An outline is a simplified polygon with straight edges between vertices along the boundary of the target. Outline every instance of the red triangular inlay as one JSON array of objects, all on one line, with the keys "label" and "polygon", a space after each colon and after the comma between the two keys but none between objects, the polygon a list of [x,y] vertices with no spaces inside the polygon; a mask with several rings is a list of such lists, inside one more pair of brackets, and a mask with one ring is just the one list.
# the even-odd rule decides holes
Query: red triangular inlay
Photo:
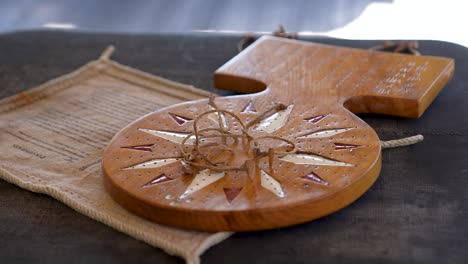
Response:
[{"label": "red triangular inlay", "polygon": [[163,174],[155,178],[149,182],[143,185],[142,187],[146,187],[151,186],[153,185],[162,183],[173,180],[173,179],[168,177]]},{"label": "red triangular inlay", "polygon": [[361,146],[348,144],[334,143],[335,147],[335,150],[352,150],[360,147]]},{"label": "red triangular inlay", "polygon": [[152,148],[154,144],[150,144],[152,145],[145,145],[137,146],[121,147],[124,148],[133,150],[146,151],[151,152],[152,150]]},{"label": "red triangular inlay", "polygon": [[253,113],[257,112],[257,111],[252,101],[249,101],[249,102],[244,108],[241,112],[244,113]]},{"label": "red triangular inlay", "polygon": [[311,181],[319,184],[326,185],[330,185],[330,183],[329,183],[320,177],[316,174],[312,172],[311,173],[305,176],[301,177],[303,179]]},{"label": "red triangular inlay", "polygon": [[314,124],[317,123],[327,116],[327,114],[323,114],[325,115],[321,115],[310,118],[305,119],[305,121],[309,122]]},{"label": "red triangular inlay", "polygon": [[177,115],[170,113],[169,114],[178,125],[183,125],[188,122],[192,121],[192,119],[191,119]]},{"label": "red triangular inlay", "polygon": [[237,197],[242,190],[242,188],[223,188],[224,192],[226,197],[230,204],[236,197]]}]

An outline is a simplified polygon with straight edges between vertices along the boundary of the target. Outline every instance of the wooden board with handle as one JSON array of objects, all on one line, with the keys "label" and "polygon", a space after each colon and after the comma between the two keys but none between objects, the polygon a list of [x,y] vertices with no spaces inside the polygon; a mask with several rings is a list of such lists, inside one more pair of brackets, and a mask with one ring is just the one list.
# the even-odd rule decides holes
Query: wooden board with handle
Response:
[{"label": "wooden board with handle", "polygon": [[175,105],[144,116],[126,127],[113,138],[103,154],[104,183],[111,196],[122,206],[139,215],[159,223],[183,228],[210,231],[246,231],[277,228],[305,222],[330,214],[350,204],[359,197],[375,182],[381,167],[381,153],[380,140],[371,127],[357,117],[355,113],[375,113],[415,118],[420,117],[454,73],[454,61],[447,58],[405,55],[330,46],[272,37],[263,37],[215,72],[215,83],[218,88],[253,94],[213,98]]}]

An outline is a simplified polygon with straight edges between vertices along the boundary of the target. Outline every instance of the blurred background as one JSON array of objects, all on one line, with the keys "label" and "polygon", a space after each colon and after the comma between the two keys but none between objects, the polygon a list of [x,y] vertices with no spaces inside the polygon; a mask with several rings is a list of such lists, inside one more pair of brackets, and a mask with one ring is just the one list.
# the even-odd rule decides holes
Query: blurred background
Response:
[{"label": "blurred background", "polygon": [[142,0],[138,1],[116,0],[78,0],[0,0],[0,32],[37,29],[54,29],[105,32],[118,32],[141,33],[211,31],[226,33],[253,32],[270,32],[278,28],[279,24],[283,24],[288,32],[297,32],[303,35],[322,35],[339,38],[356,39],[427,39],[448,41],[468,46],[468,37],[462,26],[468,24],[468,1],[447,0],[443,1],[423,0],[329,0],[325,1],[307,0],[189,0]]}]

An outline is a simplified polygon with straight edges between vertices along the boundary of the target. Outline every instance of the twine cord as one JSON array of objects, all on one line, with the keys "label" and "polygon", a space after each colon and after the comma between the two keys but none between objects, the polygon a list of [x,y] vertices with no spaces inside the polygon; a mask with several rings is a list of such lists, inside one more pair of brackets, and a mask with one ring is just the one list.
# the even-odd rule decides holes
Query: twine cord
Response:
[{"label": "twine cord", "polygon": [[[287,108],[284,104],[275,103],[273,106],[262,113],[250,122],[246,124],[240,119],[240,117],[231,111],[219,109],[214,101],[214,97],[210,97],[208,102],[212,109],[199,114],[194,120],[193,127],[193,132],[186,136],[181,142],[180,147],[184,163],[200,169],[209,169],[215,171],[249,171],[248,161],[253,161],[257,164],[261,158],[268,157],[270,167],[271,167],[275,156],[290,154],[296,150],[296,146],[294,142],[278,136],[268,136],[254,137],[248,132],[249,128],[255,125],[266,117]],[[381,141],[381,148],[384,149],[412,145],[422,141],[423,137],[422,134],[410,137],[386,141]],[[247,149],[246,155],[253,157],[239,166],[230,166],[233,160],[236,156],[235,149],[237,145],[243,143]],[[284,151],[278,151],[271,147],[266,151],[261,151],[259,140],[275,140],[284,142],[288,145]],[[228,153],[230,157],[222,161],[215,162],[208,157],[210,151],[205,150],[214,148]],[[199,124],[201,119],[211,114],[215,114],[218,127],[213,127],[200,129]],[[228,115],[239,124],[240,133],[236,134],[229,131],[228,123],[226,119]],[[219,138],[222,142],[210,142],[206,140]],[[194,142],[192,146],[186,145],[189,140]]]},{"label": "twine cord", "polygon": [[[286,105],[275,103],[274,106],[262,113],[256,118],[247,124],[244,124],[242,120],[235,113],[225,110],[218,109],[212,96],[209,100],[209,104],[213,109],[200,114],[194,119],[193,128],[194,132],[186,136],[180,144],[180,149],[185,163],[201,169],[209,169],[215,171],[248,171],[249,167],[248,164],[251,159],[257,164],[262,157],[269,157],[270,167],[272,166],[273,156],[278,155],[285,155],[292,152],[296,149],[295,143],[289,140],[276,136],[264,136],[256,138],[249,134],[248,129],[256,124],[266,117],[286,108]],[[253,157],[239,166],[231,166],[229,165],[236,156],[234,150],[242,142],[247,148],[248,154]],[[208,148],[215,148],[229,153],[230,158],[222,162],[213,162],[203,150]],[[275,151],[272,147],[265,151],[261,151],[259,141],[261,140],[275,140],[285,142],[287,146],[285,151]],[[214,113],[219,127],[200,129],[199,126],[200,119]],[[240,125],[240,133],[236,134],[230,132],[227,126],[226,115],[231,117]],[[209,142],[201,144],[209,139],[215,139],[220,138],[222,142]],[[193,138],[193,145],[190,146],[186,144]],[[232,143],[227,143],[230,138]]]},{"label": "twine cord", "polygon": [[385,141],[381,141],[381,148],[383,149],[394,148],[403,146],[407,146],[415,144],[420,142],[423,141],[424,138],[421,134],[417,135],[400,139]]},{"label": "twine cord", "polygon": [[[422,52],[418,51],[419,45],[418,41],[407,40],[401,41],[392,41],[386,40],[380,45],[373,46],[368,50],[382,51],[386,51],[396,53],[404,53],[411,54],[416,56],[420,56]],[[286,31],[285,27],[281,24],[279,24],[277,29],[271,32],[271,35],[276,37],[292,39],[298,39],[298,33],[290,33]],[[237,43],[237,49],[239,53],[256,40],[256,35],[252,33],[248,33]]]},{"label": "twine cord", "polygon": [[[276,37],[292,39],[297,39],[299,34],[295,33],[288,33],[285,28],[282,24],[279,24],[277,29],[272,32],[271,35]],[[238,43],[237,48],[238,52],[240,52],[244,50],[247,46],[251,44],[256,40],[256,36],[252,33],[247,33]]]},{"label": "twine cord", "polygon": [[421,56],[421,52],[417,49],[419,48],[419,43],[416,41],[400,41],[396,42],[392,41],[384,41],[382,45],[377,45],[370,48],[368,50],[385,51],[397,53],[406,53],[411,54],[417,56]]}]

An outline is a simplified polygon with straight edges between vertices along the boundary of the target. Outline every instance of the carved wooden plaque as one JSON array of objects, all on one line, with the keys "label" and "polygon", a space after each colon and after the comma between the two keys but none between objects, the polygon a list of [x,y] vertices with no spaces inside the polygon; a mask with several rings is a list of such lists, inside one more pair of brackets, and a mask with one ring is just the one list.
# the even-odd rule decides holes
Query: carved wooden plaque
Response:
[{"label": "carved wooden plaque", "polygon": [[134,213],[162,224],[191,229],[214,231],[244,231],[276,228],[306,222],[332,213],[348,205],[362,195],[376,180],[381,168],[381,150],[379,138],[370,126],[352,113],[375,113],[417,118],[422,114],[453,74],[454,68],[453,59],[396,54],[337,47],[269,37],[263,37],[254,44],[220,68],[215,74],[215,84],[219,88],[254,94],[214,98],[180,104],[151,113],[137,120],[118,133],[103,153],[103,169],[106,188],[117,202]]}]

